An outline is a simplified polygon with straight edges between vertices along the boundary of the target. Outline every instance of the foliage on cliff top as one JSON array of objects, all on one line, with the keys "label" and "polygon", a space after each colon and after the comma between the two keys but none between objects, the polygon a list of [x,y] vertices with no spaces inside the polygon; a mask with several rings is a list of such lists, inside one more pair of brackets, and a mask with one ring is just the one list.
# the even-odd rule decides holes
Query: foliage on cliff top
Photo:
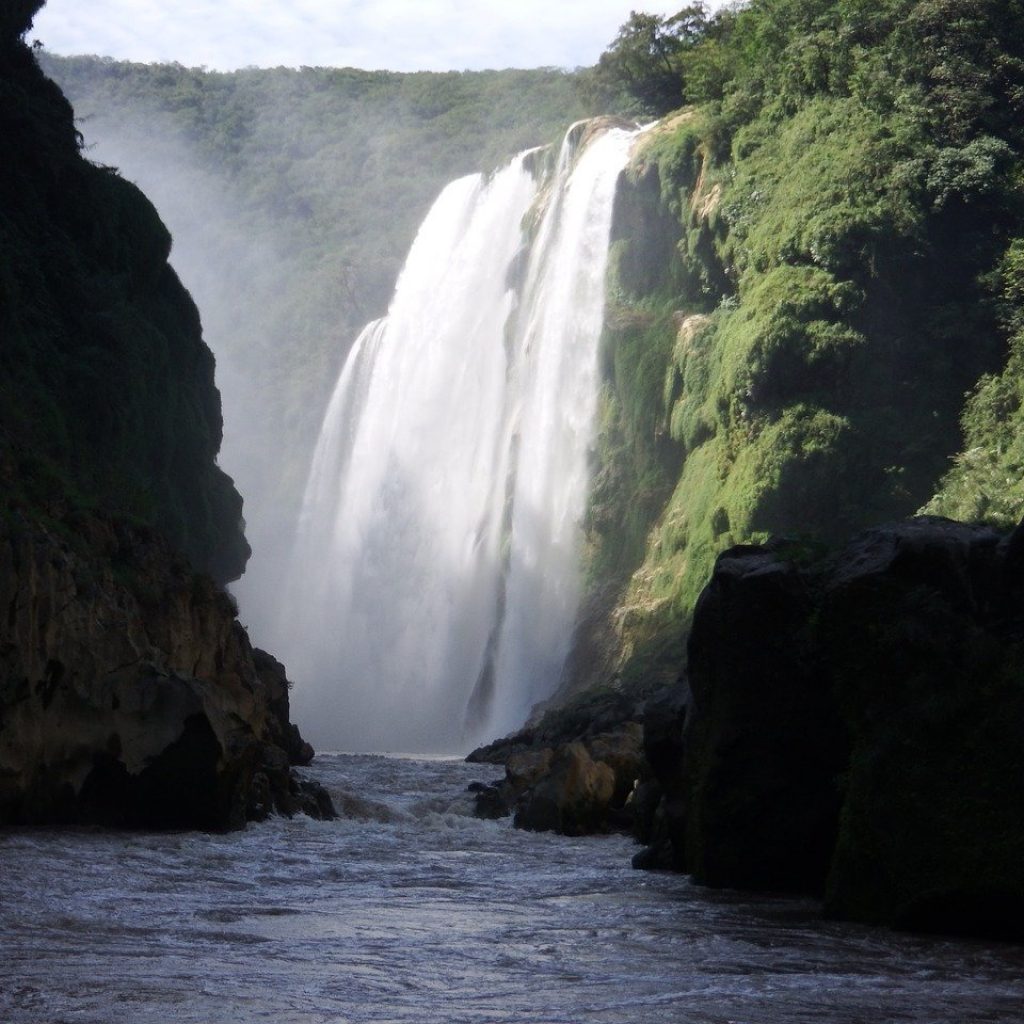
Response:
[{"label": "foliage on cliff top", "polygon": [[81,157],[70,106],[57,88],[43,76],[27,46],[8,35],[0,56],[0,132],[7,148],[0,166],[0,457],[4,506],[20,506],[35,514],[52,503],[94,505],[157,526],[201,568],[224,580],[240,575],[249,551],[241,531],[241,498],[215,463],[221,436],[220,400],[213,383],[213,357],[203,342],[195,306],[167,264],[170,236],[144,195],[111,171],[93,166]]},{"label": "foliage on cliff top", "polygon": [[[623,480],[619,493],[598,490],[603,521],[612,522],[640,507],[641,484],[610,438],[631,437],[670,495],[647,520],[646,551],[619,612],[629,665],[685,625],[718,552],[733,543],[784,533],[838,537],[860,527],[913,512],[931,497],[959,441],[963,396],[987,372],[965,414],[970,446],[935,503],[1009,519],[1020,514],[1022,452],[1015,436],[1021,408],[1019,247],[1024,236],[1020,183],[1024,167],[1024,3],[980,0],[755,0],[717,15],[682,61],[684,88],[696,108],[669,119],[641,145],[631,170],[633,185],[620,205],[607,348],[619,357],[608,366],[611,415],[605,416],[603,475]],[[634,227],[656,221],[658,209],[676,223],[677,243],[664,268],[664,242]],[[597,565],[622,548],[618,536],[598,524],[591,539]],[[1000,373],[1011,337],[1015,346],[1007,371]]]}]

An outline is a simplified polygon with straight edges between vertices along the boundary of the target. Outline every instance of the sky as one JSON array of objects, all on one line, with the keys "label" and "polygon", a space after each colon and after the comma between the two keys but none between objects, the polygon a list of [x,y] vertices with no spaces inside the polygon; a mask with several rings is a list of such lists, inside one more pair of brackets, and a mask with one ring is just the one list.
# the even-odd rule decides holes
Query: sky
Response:
[{"label": "sky", "polygon": [[141,62],[175,61],[184,65],[227,71],[248,66],[332,66],[398,70],[474,70],[490,68],[550,66],[568,68],[593,65],[634,8],[650,13],[673,14],[689,0],[473,0],[137,0],[47,0],[27,38],[41,41],[49,51],[62,55],[91,54]]}]

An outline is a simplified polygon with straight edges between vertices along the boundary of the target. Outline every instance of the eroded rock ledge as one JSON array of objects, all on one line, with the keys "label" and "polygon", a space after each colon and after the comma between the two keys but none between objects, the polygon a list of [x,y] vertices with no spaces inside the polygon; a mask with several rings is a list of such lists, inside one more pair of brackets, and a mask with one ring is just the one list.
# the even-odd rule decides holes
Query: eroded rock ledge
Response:
[{"label": "eroded rock ledge", "polygon": [[331,816],[333,812],[327,792],[295,775],[292,766],[308,763],[314,753],[288,719],[288,683],[282,665],[250,644],[230,597],[207,576],[197,574],[152,531],[91,513],[65,512],[31,519],[15,510],[0,518],[0,824],[91,823],[123,827],[229,829],[276,812]]},{"label": "eroded rock ledge", "polygon": [[567,708],[554,709],[537,724],[474,750],[466,759],[474,763],[504,765],[504,777],[490,783],[474,783],[478,816],[491,818],[513,815],[515,826],[535,831],[551,831],[571,835],[631,830],[633,822],[632,796],[636,780],[645,772],[639,716],[643,705],[625,694],[609,691]]}]

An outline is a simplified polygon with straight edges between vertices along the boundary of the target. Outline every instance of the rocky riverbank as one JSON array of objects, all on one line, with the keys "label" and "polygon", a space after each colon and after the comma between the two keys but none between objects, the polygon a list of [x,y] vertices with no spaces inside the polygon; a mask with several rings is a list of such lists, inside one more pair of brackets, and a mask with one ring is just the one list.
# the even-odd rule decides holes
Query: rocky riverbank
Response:
[{"label": "rocky riverbank", "polygon": [[638,858],[641,865],[677,868],[712,886],[809,892],[821,896],[828,915],[910,928],[1024,939],[1024,528],[1010,535],[936,518],[919,518],[862,533],[836,555],[788,541],[733,548],[722,555],[697,607],[689,645],[689,680],[669,699],[648,708],[644,745],[661,794],[642,826],[653,846]]},{"label": "rocky riverbank", "polygon": [[1024,525],[1012,534],[930,516],[865,531],[840,550],[789,539],[735,547],[722,554],[697,606],[689,644],[689,669],[678,684],[640,703],[612,690],[550,712],[528,729],[473,752],[470,760],[505,764],[505,778],[477,787],[478,812],[484,815],[514,814],[516,826],[574,834],[631,829],[645,848],[634,857],[634,866],[687,872],[701,885],[817,895],[830,916],[911,929],[1023,939],[1024,920]]},{"label": "rocky riverbank", "polygon": [[65,823],[174,828],[229,829],[274,812],[330,816],[333,812],[327,792],[294,774],[293,766],[308,763],[314,753],[289,720],[288,682],[282,665],[250,644],[229,596],[206,575],[197,574],[151,530],[92,514],[69,512],[44,524],[15,510],[0,520],[0,736],[0,824]]},{"label": "rocky riverbank", "polygon": [[637,778],[644,772],[641,717],[643,704],[623,693],[612,691],[581,696],[566,707],[553,709],[533,725],[471,752],[467,761],[505,766],[504,778],[476,785],[477,812],[486,818],[513,815],[516,827],[574,835],[631,830],[633,819],[632,795]]}]

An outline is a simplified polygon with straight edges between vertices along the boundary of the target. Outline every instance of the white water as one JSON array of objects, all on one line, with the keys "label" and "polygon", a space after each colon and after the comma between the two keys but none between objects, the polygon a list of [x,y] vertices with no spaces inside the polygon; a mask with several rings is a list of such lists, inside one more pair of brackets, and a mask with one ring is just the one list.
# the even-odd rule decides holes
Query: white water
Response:
[{"label": "white water", "polygon": [[486,766],[362,756],[319,756],[313,769],[350,816],[338,822],[274,819],[236,834],[123,834],[95,831],[5,831],[0,834],[0,1019],[5,1024],[369,1024],[985,1024],[1020,1024],[1024,997],[1024,953],[1020,947],[905,935],[822,921],[810,902],[699,889],[682,876],[630,871],[631,842],[622,837],[577,839],[512,830],[509,823],[470,819],[464,788],[471,779],[489,779]]},{"label": "white water", "polygon": [[597,393],[597,347],[603,319],[605,270],[615,185],[633,135],[613,128],[575,152],[580,127],[567,136],[534,240],[526,251],[522,224],[542,186],[527,167],[537,154],[525,154],[490,179],[472,175],[446,187],[421,227],[400,278],[387,316],[364,329],[343,369],[325,418],[305,495],[283,630],[274,643],[297,683],[293,698],[295,716],[315,745],[351,748],[455,751],[484,735],[508,731],[522,724],[531,706],[554,691],[567,656],[579,598],[580,525],[585,510]]}]

